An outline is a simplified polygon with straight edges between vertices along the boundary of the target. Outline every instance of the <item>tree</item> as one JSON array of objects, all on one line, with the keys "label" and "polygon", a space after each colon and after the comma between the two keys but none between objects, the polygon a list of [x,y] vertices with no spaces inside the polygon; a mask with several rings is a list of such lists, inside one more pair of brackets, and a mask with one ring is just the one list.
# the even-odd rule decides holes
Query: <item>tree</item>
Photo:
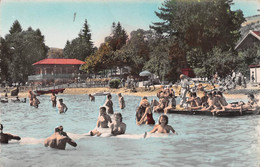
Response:
[{"label": "tree", "polygon": [[4,38],[1,37],[0,40],[0,79],[1,83],[4,81],[8,80],[9,76],[8,69],[8,65],[10,64],[10,60],[8,58],[9,53],[10,55],[10,50],[9,50],[6,42]]},{"label": "tree", "polygon": [[155,23],[150,27],[160,33],[166,37],[175,37],[182,49],[181,54],[182,60],[188,59],[183,63],[194,68],[200,68],[203,64],[208,58],[208,53],[212,52],[213,48],[217,47],[218,48],[225,52],[231,50],[232,51],[237,42],[240,37],[239,29],[241,25],[241,23],[245,20],[241,11],[231,11],[230,7],[232,4],[232,0],[199,0],[201,1],[193,0],[188,1],[186,0],[167,0],[163,3],[163,7],[160,8],[160,12],[155,12],[158,17],[164,21]]},{"label": "tree", "polygon": [[91,38],[91,34],[88,23],[87,24],[87,20],[86,18],[84,25],[83,24],[83,29],[81,30],[79,34],[79,38],[84,40],[89,46],[93,47],[93,42],[90,40],[92,40]]},{"label": "tree", "polygon": [[119,21],[117,24],[117,26],[113,21],[112,26],[112,31],[111,35],[105,38],[105,42],[108,42],[110,45],[113,51],[119,50],[120,49],[125,45],[128,38],[128,36],[126,32],[122,27]]},{"label": "tree", "polygon": [[[0,40],[3,41],[4,46],[5,47],[1,48],[1,52],[6,56],[5,62],[8,63],[8,68],[4,78],[8,81],[11,82],[21,82],[25,83],[28,79],[28,76],[34,74],[34,69],[32,65],[34,63],[38,61],[47,57],[47,52],[48,48],[44,43],[44,36],[42,36],[40,30],[36,30],[36,31],[29,27],[27,31],[20,31],[15,32],[13,26],[10,31],[11,33],[6,35],[5,40]],[[16,21],[13,25],[18,25]]]},{"label": "tree", "polygon": [[85,62],[86,62],[83,66],[82,64],[81,70],[83,70],[88,73],[98,73],[100,71],[108,68],[108,66],[107,66],[110,62],[111,50],[112,50],[109,44],[108,43],[105,43],[101,44],[98,50],[93,54],[86,58]]},{"label": "tree", "polygon": [[91,40],[91,35],[88,24],[86,19],[85,22],[83,26],[83,29],[81,29],[79,34],[77,38],[73,39],[71,42],[69,41],[68,40],[64,49],[64,53],[63,53],[65,58],[75,58],[83,61],[94,52],[93,43]]},{"label": "tree", "polygon": [[11,34],[22,32],[22,28],[18,20],[15,20],[15,21],[9,31],[10,35]]},{"label": "tree", "polygon": [[252,47],[249,48],[244,50],[240,50],[238,51],[238,55],[236,59],[237,64],[236,69],[236,70],[240,71],[240,72],[248,77],[250,76],[249,65],[255,64],[259,64],[260,60],[260,45],[255,43]]},{"label": "tree", "polygon": [[144,66],[145,62],[147,62],[149,59],[149,50],[148,46],[147,37],[146,37],[148,33],[152,33],[149,31],[145,31],[141,29],[137,29],[139,30],[133,31],[130,34],[131,38],[129,40],[126,45],[125,45],[120,49],[115,51],[114,54],[114,63],[115,61],[118,67],[129,66],[133,69],[135,69],[136,70],[132,70],[132,75],[138,75],[142,70]]}]

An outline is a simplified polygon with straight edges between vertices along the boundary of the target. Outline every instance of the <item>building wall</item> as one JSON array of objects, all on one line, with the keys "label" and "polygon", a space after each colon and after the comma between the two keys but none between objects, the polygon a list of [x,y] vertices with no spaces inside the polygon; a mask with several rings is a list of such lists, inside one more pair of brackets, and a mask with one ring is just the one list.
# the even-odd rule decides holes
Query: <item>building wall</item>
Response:
[{"label": "building wall", "polygon": [[80,71],[79,69],[80,65],[35,65],[35,75],[31,76],[28,78],[31,83],[32,81],[34,85],[51,85],[55,83],[58,84],[74,82],[79,77]]},{"label": "building wall", "polygon": [[[253,67],[255,68],[250,68],[250,82],[253,83],[260,83],[260,67]],[[253,79],[254,76],[254,81]]]},{"label": "building wall", "polygon": [[260,45],[260,41],[254,36],[250,34],[249,34],[239,46],[237,49],[245,49],[249,48],[253,46],[253,43],[259,43]]},{"label": "building wall", "polygon": [[79,65],[39,65],[35,66],[35,73],[36,75],[45,74],[71,74],[75,73],[73,74],[78,74],[79,72]]}]

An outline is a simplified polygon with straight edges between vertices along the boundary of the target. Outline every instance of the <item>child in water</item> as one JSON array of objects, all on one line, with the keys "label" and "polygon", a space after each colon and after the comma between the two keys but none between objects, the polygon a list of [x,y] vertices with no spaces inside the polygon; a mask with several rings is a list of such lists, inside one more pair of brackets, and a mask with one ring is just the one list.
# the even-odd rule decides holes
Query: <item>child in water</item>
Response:
[{"label": "child in water", "polygon": [[172,126],[168,125],[168,116],[166,115],[161,115],[159,118],[159,124],[155,125],[152,131],[149,132],[151,133],[155,133],[157,131],[159,133],[170,133],[171,130],[172,132],[172,133],[176,134],[176,133]]}]

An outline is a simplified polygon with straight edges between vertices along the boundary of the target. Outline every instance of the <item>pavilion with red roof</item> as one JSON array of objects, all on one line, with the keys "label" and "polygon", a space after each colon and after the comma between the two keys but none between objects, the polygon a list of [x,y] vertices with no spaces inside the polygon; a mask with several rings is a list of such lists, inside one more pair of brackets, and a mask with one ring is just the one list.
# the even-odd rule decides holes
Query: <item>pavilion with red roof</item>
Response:
[{"label": "pavilion with red roof", "polygon": [[35,68],[35,75],[29,76],[28,78],[29,82],[33,82],[34,84],[51,85],[55,83],[59,84],[64,83],[73,82],[78,79],[78,75],[80,75],[80,66],[86,63],[77,59],[58,59],[48,58],[39,61],[33,64]]}]

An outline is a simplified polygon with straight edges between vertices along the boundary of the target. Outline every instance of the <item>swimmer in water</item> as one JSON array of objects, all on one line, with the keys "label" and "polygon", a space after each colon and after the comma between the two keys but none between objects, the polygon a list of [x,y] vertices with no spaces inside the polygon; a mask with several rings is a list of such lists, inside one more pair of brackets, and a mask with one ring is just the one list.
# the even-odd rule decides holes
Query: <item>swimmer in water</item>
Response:
[{"label": "swimmer in water", "polygon": [[13,139],[16,140],[20,140],[22,139],[18,136],[13,135],[8,133],[3,133],[3,126],[4,125],[0,124],[0,132],[1,130],[0,135],[0,143],[3,143],[8,144],[9,141]]},{"label": "swimmer in water", "polygon": [[125,107],[125,102],[124,98],[121,93],[118,93],[118,98],[120,106],[120,109],[124,109],[126,106]]},{"label": "swimmer in water", "polygon": [[126,129],[126,124],[122,122],[122,114],[118,112],[114,114],[114,118],[115,120],[111,125],[111,134],[117,136],[115,135],[120,135],[125,133]]},{"label": "swimmer in water", "polygon": [[38,108],[40,103],[39,99],[35,96],[37,95],[33,95],[33,99],[32,104],[35,108]]},{"label": "swimmer in water", "polygon": [[156,133],[154,132],[163,133],[170,133],[171,130],[172,132],[172,133],[176,134],[176,133],[172,126],[168,125],[168,116],[166,115],[161,115],[159,118],[159,124],[155,125],[152,131],[149,132],[152,133]]},{"label": "swimmer in water", "polygon": [[65,150],[66,146],[66,143],[70,144],[71,146],[76,147],[77,145],[77,143],[73,140],[67,136],[66,132],[63,132],[63,127],[61,126],[57,127],[56,126],[54,134],[49,137],[46,140],[45,138],[44,145],[45,147],[49,147],[48,146],[52,148],[58,149]]},{"label": "swimmer in water", "polygon": [[65,113],[68,109],[68,107],[63,103],[63,99],[59,99],[59,102],[58,107],[59,113]]},{"label": "swimmer in water", "polygon": [[[115,121],[110,125],[111,131],[111,135],[115,136],[118,135],[124,134],[126,129],[126,124],[122,122],[122,117],[121,113],[114,113],[114,117]],[[96,136],[100,136],[102,133],[95,129],[95,130],[90,131],[90,135],[93,136],[98,135]]]},{"label": "swimmer in water", "polygon": [[113,114],[114,113],[113,108],[113,103],[111,99],[112,99],[112,95],[109,93],[108,95],[107,93],[107,98],[105,103],[104,106],[108,107],[107,114]]},{"label": "swimmer in water", "polygon": [[89,98],[91,102],[95,102],[95,97],[93,95],[89,94]]},{"label": "swimmer in water", "polygon": [[54,92],[53,92],[50,99],[51,99],[52,103],[52,107],[56,107],[57,102],[56,98],[57,100],[57,97]]}]

